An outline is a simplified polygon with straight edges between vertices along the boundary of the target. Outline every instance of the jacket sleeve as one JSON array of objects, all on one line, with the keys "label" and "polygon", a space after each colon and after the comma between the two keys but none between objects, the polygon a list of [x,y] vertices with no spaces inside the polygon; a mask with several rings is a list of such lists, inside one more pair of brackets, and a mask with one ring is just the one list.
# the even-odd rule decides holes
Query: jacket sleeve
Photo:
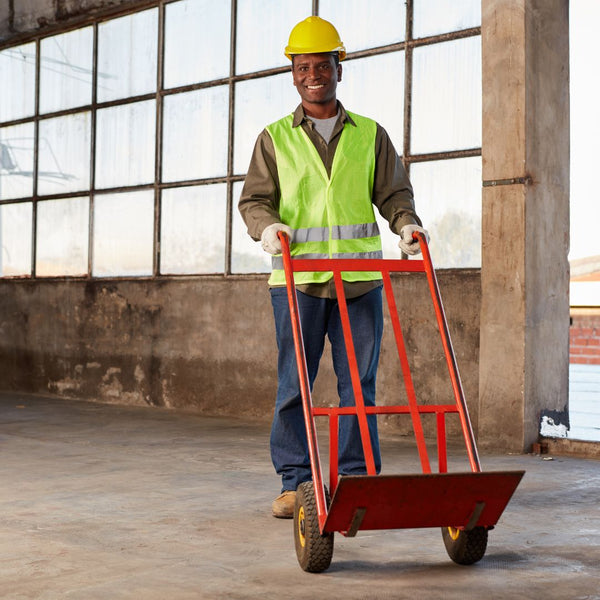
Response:
[{"label": "jacket sleeve", "polygon": [[280,189],[273,142],[267,131],[263,130],[257,139],[254,149],[238,205],[240,213],[247,227],[248,233],[254,240],[260,240],[262,232],[268,225],[281,221],[279,210]]},{"label": "jacket sleeve", "polygon": [[375,148],[375,170],[372,202],[378,209],[380,213],[388,222],[391,230],[398,235],[403,226],[409,224],[423,225],[416,214],[412,187],[403,164],[394,147],[392,142],[384,128],[377,124],[377,130]]}]

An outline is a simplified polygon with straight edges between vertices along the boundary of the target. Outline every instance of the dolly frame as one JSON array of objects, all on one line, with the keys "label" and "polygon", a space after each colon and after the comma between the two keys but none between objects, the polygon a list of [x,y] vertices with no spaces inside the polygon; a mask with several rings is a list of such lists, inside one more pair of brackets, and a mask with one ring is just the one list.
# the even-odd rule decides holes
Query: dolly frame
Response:
[{"label": "dolly frame", "polygon": [[[280,232],[282,255],[306,429],[319,531],[323,535],[339,532],[351,538],[361,529],[405,528],[442,526],[471,532],[475,527],[490,529],[494,527],[523,475],[523,471],[483,473],[436,276],[425,236],[419,231],[412,236],[420,245],[422,259],[326,259],[292,258],[287,234]],[[375,271],[381,273],[409,405],[379,406],[365,406],[357,363],[342,276],[346,271]],[[332,272],[337,296],[355,402],[352,407],[313,407],[294,279],[294,272]],[[418,405],[391,281],[391,272],[425,273],[430,291],[452,387],[455,404],[433,405]],[[367,415],[406,414],[411,416],[422,472],[418,475],[377,475],[368,425]],[[357,416],[367,472],[365,476],[338,476],[338,432],[339,418],[344,415]],[[448,473],[446,429],[446,414],[458,413],[471,473]],[[329,475],[332,500],[328,503],[319,454],[317,434],[314,420],[316,416],[329,416]],[[436,414],[437,429],[438,473],[432,471],[421,420],[421,414]],[[424,509],[421,505],[423,498],[431,498],[434,502]]]}]

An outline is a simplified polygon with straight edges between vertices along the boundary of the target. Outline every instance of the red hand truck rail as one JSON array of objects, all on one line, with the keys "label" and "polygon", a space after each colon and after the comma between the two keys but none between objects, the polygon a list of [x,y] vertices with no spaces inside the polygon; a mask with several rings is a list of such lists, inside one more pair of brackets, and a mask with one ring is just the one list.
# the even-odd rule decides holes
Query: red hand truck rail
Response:
[{"label": "red hand truck rail", "polygon": [[[330,490],[333,495],[337,482],[338,451],[337,446],[339,415],[357,415],[365,459],[367,475],[376,475],[376,471],[368,426],[367,415],[376,414],[410,414],[423,473],[431,473],[429,460],[420,415],[424,413],[435,413],[437,418],[439,472],[444,473],[447,468],[445,422],[445,413],[458,412],[471,470],[475,473],[481,472],[481,467],[458,368],[452,346],[448,327],[437,280],[425,236],[416,232],[413,237],[419,242],[423,260],[385,259],[312,259],[292,258],[287,235],[279,231],[297,363],[317,510],[319,518],[319,526],[322,532],[328,515],[314,416],[328,416],[330,439]],[[403,375],[409,406],[384,406],[366,407],[363,398],[343,284],[342,271],[375,271],[381,273]],[[341,408],[313,407],[294,280],[294,272],[333,272],[356,406]],[[425,272],[427,279],[451,381],[456,405],[418,405],[412,380],[390,276],[390,272]]]}]

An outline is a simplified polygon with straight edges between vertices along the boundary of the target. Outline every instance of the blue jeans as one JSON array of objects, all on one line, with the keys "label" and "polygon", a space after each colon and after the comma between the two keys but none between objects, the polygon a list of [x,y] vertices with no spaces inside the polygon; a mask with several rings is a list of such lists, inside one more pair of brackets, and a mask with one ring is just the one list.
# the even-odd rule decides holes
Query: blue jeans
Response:
[{"label": "blue jeans", "polygon": [[[270,439],[271,455],[276,472],[282,477],[282,491],[295,490],[299,484],[312,479],[293,338],[286,288],[273,288],[271,292],[279,354],[278,361],[278,388]],[[314,297],[298,292],[298,302],[311,390],[318,371],[326,336],[330,339],[334,371],[337,377],[340,406],[355,406],[354,396],[337,300]],[[382,291],[380,286],[359,297],[347,300],[348,309],[365,406],[375,405],[376,378],[383,327]],[[357,417],[353,416],[341,416],[339,423],[339,474],[346,475],[367,473]],[[368,420],[376,468],[379,473],[381,463],[376,416],[369,415]]]}]

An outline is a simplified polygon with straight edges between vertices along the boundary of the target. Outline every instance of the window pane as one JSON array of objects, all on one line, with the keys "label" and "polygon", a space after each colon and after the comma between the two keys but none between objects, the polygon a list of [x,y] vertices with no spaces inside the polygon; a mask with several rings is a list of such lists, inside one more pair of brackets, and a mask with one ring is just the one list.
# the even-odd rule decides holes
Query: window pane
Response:
[{"label": "window pane", "polygon": [[0,243],[1,247],[0,264],[0,276],[30,275],[32,254],[31,250],[32,234],[32,205],[30,201],[25,203],[0,205]]},{"label": "window pane", "polygon": [[156,90],[158,9],[153,9],[99,24],[97,94],[99,102],[147,93]]},{"label": "window pane", "polygon": [[414,52],[412,114],[411,150],[414,154],[481,147],[482,94],[481,89],[481,36],[474,37],[416,48]]},{"label": "window pane", "polygon": [[415,0],[414,6],[413,37],[418,38],[449,32],[481,26],[481,0]]},{"label": "window pane", "polygon": [[226,220],[226,184],[188,187],[163,190],[162,197],[161,228],[161,273],[181,274],[194,273],[223,273],[225,264]]},{"label": "window pane", "polygon": [[238,0],[237,15],[237,38],[236,73],[246,73],[291,64],[284,54],[284,50],[287,45],[290,31],[298,23],[311,14],[312,4],[311,0],[304,0],[291,3],[285,3],[280,0]]},{"label": "window pane", "polygon": [[237,208],[237,204],[242,190],[243,182],[236,182],[233,187],[234,208],[233,212],[232,231],[232,273],[267,273],[271,271],[271,257],[262,248],[259,242],[255,242],[248,234],[246,226]]},{"label": "window pane", "polygon": [[353,52],[363,49],[386,45],[403,41],[405,37],[406,7],[403,1],[390,2],[389,0],[370,0],[366,2],[362,0],[346,0],[342,3],[338,0],[319,0],[319,15],[333,24],[339,33],[347,52]]},{"label": "window pane", "polygon": [[35,71],[36,51],[34,42],[23,45],[9,48],[0,52],[0,122],[32,116],[35,110]]},{"label": "window pane", "polygon": [[401,154],[403,150],[403,101],[404,79],[404,52],[395,52],[351,61],[343,64],[342,82],[338,86],[338,97],[342,102],[347,110],[372,118],[382,125],[387,131],[395,145],[397,152]]},{"label": "window pane", "polygon": [[89,104],[92,98],[93,31],[92,27],[88,27],[67,33],[46,38],[41,40],[40,87],[40,112],[44,113],[66,109]]},{"label": "window pane", "polygon": [[38,189],[38,194],[55,194],[85,190],[89,189],[90,151],[90,128],[91,118],[89,112],[74,114],[40,121]]},{"label": "window pane", "polygon": [[36,275],[43,276],[86,275],[88,267],[88,236],[89,198],[84,198],[50,200],[38,203],[37,208],[37,234]]},{"label": "window pane", "polygon": [[163,171],[163,181],[177,181],[221,176],[225,176],[227,171],[228,119],[228,88],[224,86],[167,96],[164,100],[163,155],[162,161]]},{"label": "window pane", "polygon": [[151,100],[98,110],[97,116],[96,161],[96,188],[105,188],[154,182],[155,162],[155,124],[156,120],[155,101]]},{"label": "window pane", "polygon": [[293,84],[291,72],[255,80],[244,81],[236,84],[235,103],[234,164],[234,173],[246,173],[256,139],[265,126],[288,114],[292,113],[300,102],[300,98]]},{"label": "window pane", "polygon": [[166,5],[165,31],[164,86],[168,88],[229,76],[230,50],[230,2],[215,2],[211,0],[183,0]]},{"label": "window pane", "polygon": [[0,200],[27,197],[33,195],[34,137],[34,126],[32,122],[10,127],[0,128]]},{"label": "window pane", "polygon": [[477,268],[481,266],[481,196],[482,178],[480,157],[418,163],[411,166],[411,179],[415,193],[416,210],[431,235],[430,248],[434,265],[438,268]]},{"label": "window pane", "polygon": [[98,277],[109,276],[140,276],[152,274],[153,258],[154,196],[153,190],[125,193],[98,195],[94,198],[93,253],[93,275]]}]

